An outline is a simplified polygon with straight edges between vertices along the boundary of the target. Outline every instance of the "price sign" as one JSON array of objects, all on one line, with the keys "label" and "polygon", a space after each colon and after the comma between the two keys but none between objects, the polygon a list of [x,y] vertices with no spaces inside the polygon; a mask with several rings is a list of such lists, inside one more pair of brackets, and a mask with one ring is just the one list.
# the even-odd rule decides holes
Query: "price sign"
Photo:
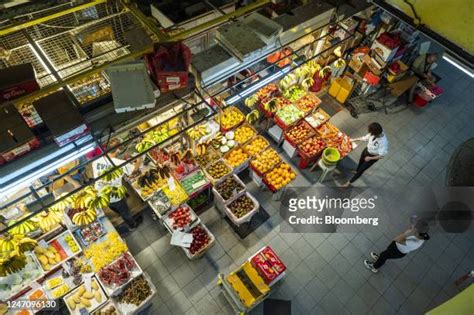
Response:
[{"label": "price sign", "polygon": [[168,186],[170,190],[170,191],[174,191],[176,189],[176,185],[174,179],[170,176],[168,179]]},{"label": "price sign", "polygon": [[84,282],[84,284],[86,292],[90,292],[91,290],[91,283],[92,279],[91,279],[93,274],[91,273],[86,273],[88,274],[83,274]]}]

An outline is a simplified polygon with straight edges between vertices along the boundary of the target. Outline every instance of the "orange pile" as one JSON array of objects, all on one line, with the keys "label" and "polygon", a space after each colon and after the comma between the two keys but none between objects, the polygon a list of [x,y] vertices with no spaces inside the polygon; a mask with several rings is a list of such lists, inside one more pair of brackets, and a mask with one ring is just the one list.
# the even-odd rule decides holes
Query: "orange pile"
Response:
[{"label": "orange pile", "polygon": [[251,156],[255,155],[261,151],[269,145],[269,144],[263,137],[259,136],[246,145],[245,146],[244,148],[246,152],[248,152]]},{"label": "orange pile", "polygon": [[255,131],[250,127],[246,125],[244,125],[240,127],[235,131],[235,139],[238,143],[242,144],[246,142],[252,138],[255,134]]},{"label": "orange pile", "polygon": [[258,155],[255,159],[251,161],[252,166],[262,174],[270,170],[273,166],[281,161],[280,157],[274,149],[270,148]]},{"label": "orange pile", "polygon": [[248,154],[244,152],[242,148],[235,148],[228,153],[225,158],[226,162],[230,165],[235,168],[243,163],[249,158]]},{"label": "orange pile", "polygon": [[278,190],[285,186],[289,183],[295,178],[296,178],[296,175],[289,165],[285,163],[282,163],[277,167],[272,170],[265,175],[265,178],[269,184],[270,184],[277,190]]}]

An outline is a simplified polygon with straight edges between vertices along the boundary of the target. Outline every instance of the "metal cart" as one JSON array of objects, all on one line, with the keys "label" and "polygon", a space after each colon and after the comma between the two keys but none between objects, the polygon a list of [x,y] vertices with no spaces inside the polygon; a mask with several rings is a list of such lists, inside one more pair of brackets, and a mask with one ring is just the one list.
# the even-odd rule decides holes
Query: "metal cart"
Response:
[{"label": "metal cart", "polygon": [[402,95],[413,87],[417,83],[418,79],[416,76],[407,76],[407,77],[391,84],[384,82],[379,85],[375,91],[363,94],[363,85],[355,87],[353,94],[355,97],[350,98],[347,102],[347,106],[351,114],[356,119],[363,109],[367,109],[370,111],[375,111],[380,108],[384,109],[385,114],[388,114],[388,108],[392,108],[401,95]]}]

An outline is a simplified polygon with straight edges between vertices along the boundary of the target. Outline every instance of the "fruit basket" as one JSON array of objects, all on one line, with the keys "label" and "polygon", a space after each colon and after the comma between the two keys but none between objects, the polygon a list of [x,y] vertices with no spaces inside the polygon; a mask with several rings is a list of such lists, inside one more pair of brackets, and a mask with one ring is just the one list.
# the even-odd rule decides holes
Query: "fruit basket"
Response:
[{"label": "fruit basket", "polygon": [[256,97],[258,101],[262,100],[266,98],[270,98],[271,97],[279,91],[279,89],[277,85],[273,83],[270,83],[260,89],[255,93],[255,97]]},{"label": "fruit basket", "polygon": [[315,135],[315,131],[314,130],[305,120],[301,120],[299,123],[292,127],[286,130],[285,129],[284,136],[285,140],[289,143],[294,147],[295,147],[306,139],[310,137]]},{"label": "fruit basket", "polygon": [[227,164],[233,168],[233,172],[237,174],[238,173],[239,173],[246,168],[247,168],[250,160],[250,156],[242,147],[238,147],[231,150],[231,151],[224,155],[224,159]]},{"label": "fruit basket", "polygon": [[222,159],[221,159],[209,166],[205,169],[205,173],[208,177],[213,185],[214,185],[227,175],[232,173],[232,168],[226,164],[226,162]]},{"label": "fruit basket", "polygon": [[327,146],[326,142],[318,136],[314,136],[307,139],[298,146],[298,153],[300,157],[299,167],[303,169],[307,167],[310,164],[315,162],[320,156],[322,152]]},{"label": "fruit basket", "polygon": [[326,141],[328,147],[333,147],[337,149],[339,151],[340,155],[340,159],[344,158],[346,156],[352,151],[353,147],[353,143],[349,136],[348,137],[345,133],[339,132],[335,137],[327,138],[325,139],[325,143]]},{"label": "fruit basket", "polygon": [[74,233],[84,247],[87,247],[92,243],[96,241],[106,233],[106,231],[101,221],[102,220],[96,220],[90,224],[82,227],[74,231]]},{"label": "fruit basket", "polygon": [[245,117],[241,111],[237,108],[233,106],[228,106],[230,107],[225,108],[222,113],[218,116],[218,119],[220,123],[221,132],[226,132],[231,130],[240,125],[245,119]]},{"label": "fruit basket", "polygon": [[257,133],[257,132],[253,127],[246,123],[244,123],[235,130],[235,141],[240,144],[244,144],[245,143],[254,137]]},{"label": "fruit basket", "polygon": [[329,138],[333,138],[337,136],[339,132],[340,132],[338,128],[333,125],[332,123],[328,122],[319,127],[316,131],[320,134],[322,139],[325,140]]},{"label": "fruit basket", "polygon": [[295,102],[295,106],[299,109],[305,113],[305,115],[309,114],[311,112],[321,104],[321,100],[318,97],[311,93],[307,93],[307,94],[303,96]]},{"label": "fruit basket", "polygon": [[148,201],[149,204],[152,209],[158,217],[160,217],[170,210],[171,206],[170,200],[162,190],[157,190],[151,197]]},{"label": "fruit basket", "polygon": [[199,218],[193,210],[186,204],[181,204],[178,208],[171,211],[163,218],[163,222],[169,231],[172,233],[177,230],[182,231],[186,231],[200,221]]},{"label": "fruit basket", "polygon": [[128,251],[128,247],[115,230],[114,232],[110,232],[103,238],[98,242],[91,244],[88,248],[84,249],[84,257],[90,261],[90,265],[94,272],[98,272],[104,267],[108,265],[117,259],[123,253]]},{"label": "fruit basket", "polygon": [[305,119],[313,128],[317,128],[326,123],[330,119],[330,115],[325,112],[322,108],[318,108],[312,115],[306,117]]},{"label": "fruit basket", "polygon": [[81,309],[83,308],[90,313],[101,306],[107,302],[107,298],[104,291],[100,285],[96,277],[92,276],[90,282],[90,286],[86,286],[86,284],[83,284],[69,293],[64,298],[65,303],[71,315],[72,314],[82,314]]},{"label": "fruit basket", "polygon": [[199,166],[196,161],[190,161],[190,163],[186,163],[182,161],[177,167],[173,168],[172,172],[174,177],[178,180],[180,180],[192,173],[199,168]]},{"label": "fruit basket", "polygon": [[53,269],[65,261],[75,256],[81,252],[81,248],[73,236],[70,231],[66,231],[47,243],[47,248],[40,245],[36,246],[34,250],[34,256],[37,260],[44,271],[46,272]]},{"label": "fruit basket", "polygon": [[282,109],[278,110],[274,118],[275,122],[281,129],[285,130],[299,121],[300,119],[304,117],[304,113],[293,105],[288,105],[290,106],[283,107]]},{"label": "fruit basket", "polygon": [[305,96],[307,92],[301,87],[297,85],[292,85],[282,92],[282,95],[289,100],[289,101],[294,102]]},{"label": "fruit basket", "polygon": [[208,146],[202,154],[194,156],[197,162],[200,166],[205,168],[206,167],[220,159],[220,154],[215,149],[210,146]]},{"label": "fruit basket", "polygon": [[193,235],[193,240],[190,248],[183,248],[186,255],[189,259],[196,259],[203,256],[205,252],[211,248],[215,243],[215,238],[213,234],[209,231],[205,225],[201,223],[190,230]]},{"label": "fruit basket", "polygon": [[151,280],[147,274],[143,272],[143,274],[134,279],[127,284],[119,295],[115,297],[113,297],[113,301],[117,307],[119,314],[138,314],[142,310],[146,308],[151,302],[157,291]]},{"label": "fruit basket", "polygon": [[249,222],[253,216],[258,212],[260,206],[258,202],[250,193],[246,192],[246,193],[235,199],[231,202],[226,205],[225,210],[227,216],[233,223],[237,225],[241,225],[242,223]]},{"label": "fruit basket", "polygon": [[246,189],[245,185],[236,174],[231,174],[223,179],[222,181],[213,187],[213,191],[215,196],[224,204],[228,203],[245,193]]},{"label": "fruit basket", "polygon": [[174,206],[178,206],[188,200],[188,196],[184,190],[181,186],[177,181],[173,179],[173,186],[175,187],[171,187],[167,185],[162,188],[163,193],[166,195],[170,202],[172,207]]},{"label": "fruit basket", "polygon": [[273,148],[269,147],[259,154],[254,157],[250,162],[250,167],[260,178],[265,173],[272,169],[276,165],[281,162],[281,158],[278,154]]},{"label": "fruit basket", "polygon": [[102,287],[107,294],[107,296],[113,296],[119,294],[124,287],[131,281],[135,278],[142,274],[143,272],[137,262],[129,252],[125,252],[113,262],[107,266],[104,267],[97,273],[97,277]]},{"label": "fruit basket", "polygon": [[209,182],[204,173],[201,169],[199,169],[188,175],[179,181],[184,190],[190,198],[191,197],[203,189],[209,186]]},{"label": "fruit basket", "polygon": [[250,156],[254,156],[258,154],[264,150],[269,147],[269,142],[261,135],[256,136],[256,137],[249,141],[244,145],[244,149]]},{"label": "fruit basket", "polygon": [[268,172],[263,176],[263,181],[269,189],[270,191],[274,193],[286,186],[292,181],[296,178],[296,174],[286,162],[282,162],[276,166]]}]

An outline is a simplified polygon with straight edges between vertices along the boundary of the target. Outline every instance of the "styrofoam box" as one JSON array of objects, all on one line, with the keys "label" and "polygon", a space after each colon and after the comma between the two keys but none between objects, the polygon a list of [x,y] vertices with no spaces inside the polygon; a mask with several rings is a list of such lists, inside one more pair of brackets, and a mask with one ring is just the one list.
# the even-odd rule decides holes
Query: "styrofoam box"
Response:
[{"label": "styrofoam box", "polygon": [[120,113],[151,108],[155,107],[155,96],[153,86],[146,70],[146,65],[142,62],[134,62],[132,63],[121,64],[111,66],[105,70],[111,84],[114,107],[116,112]]}]

